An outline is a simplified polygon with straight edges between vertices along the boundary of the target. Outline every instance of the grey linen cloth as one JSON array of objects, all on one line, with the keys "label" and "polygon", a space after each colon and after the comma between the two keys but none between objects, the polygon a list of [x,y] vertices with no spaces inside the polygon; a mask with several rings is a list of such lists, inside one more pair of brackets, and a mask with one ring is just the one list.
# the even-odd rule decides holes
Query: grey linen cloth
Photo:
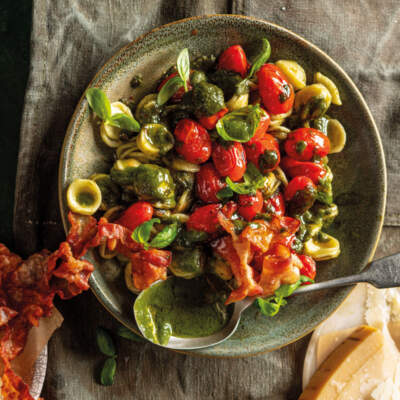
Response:
[{"label": "grey linen cloth", "polygon": [[[145,0],[34,0],[33,27],[31,42],[31,66],[22,125],[15,198],[14,230],[17,250],[27,254],[45,247],[52,249],[64,238],[58,206],[57,181],[58,160],[67,125],[76,104],[91,78],[107,59],[122,46],[151,29],[168,22],[196,15],[219,13],[243,14],[262,18],[283,26],[301,35],[324,50],[343,67],[363,93],[377,122],[384,144],[388,170],[388,202],[385,225],[400,226],[400,116],[399,112],[400,100],[400,3],[396,0],[379,1],[375,0],[354,1],[344,0],[292,0],[261,1],[229,0],[203,1]],[[168,375],[171,380],[168,385],[181,387],[171,398],[200,398],[280,399],[295,398],[300,390],[302,355],[306,341],[278,351],[248,360],[213,361],[207,374],[215,374],[215,380],[202,378],[195,380],[194,375],[206,365],[204,360],[187,357],[182,365],[176,356],[149,347],[154,363],[171,361],[178,374]],[[138,384],[135,398],[162,398],[162,391],[147,395]]]}]

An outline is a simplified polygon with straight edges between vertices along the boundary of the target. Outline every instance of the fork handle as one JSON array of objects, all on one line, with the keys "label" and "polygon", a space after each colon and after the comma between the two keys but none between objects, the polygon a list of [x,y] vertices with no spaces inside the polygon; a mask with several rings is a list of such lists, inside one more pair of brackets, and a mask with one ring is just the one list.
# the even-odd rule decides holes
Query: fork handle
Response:
[{"label": "fork handle", "polygon": [[353,285],[362,282],[367,282],[378,288],[383,288],[400,287],[400,253],[398,253],[393,255],[371,262],[363,272],[359,274],[352,275],[310,285],[306,285],[296,290],[293,294],[294,295],[302,294],[320,290]]}]

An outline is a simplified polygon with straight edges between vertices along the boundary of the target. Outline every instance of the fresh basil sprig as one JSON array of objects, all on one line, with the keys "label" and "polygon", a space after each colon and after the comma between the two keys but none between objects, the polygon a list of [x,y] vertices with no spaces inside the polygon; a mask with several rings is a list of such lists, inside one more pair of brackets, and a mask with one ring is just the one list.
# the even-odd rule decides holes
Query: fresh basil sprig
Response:
[{"label": "fresh basil sprig", "polygon": [[162,105],[166,103],[181,87],[184,87],[186,93],[188,89],[187,83],[190,77],[190,62],[188,49],[184,48],[179,54],[177,60],[177,70],[179,75],[175,76],[167,81],[162,87],[157,96],[157,104]]},{"label": "fresh basil sprig", "polygon": [[223,201],[228,199],[232,197],[234,193],[230,187],[225,187],[217,192],[216,196],[219,200]]},{"label": "fresh basil sprig", "polygon": [[266,177],[262,175],[255,165],[250,162],[247,165],[246,171],[243,176],[244,182],[238,183],[233,181],[228,177],[226,178],[226,182],[229,188],[234,192],[238,194],[250,194],[254,195],[257,189],[263,188],[267,179]]},{"label": "fresh basil sprig", "polygon": [[163,86],[159,92],[157,96],[157,104],[161,106],[165,104],[183,85],[183,82],[180,76],[174,76],[174,77],[168,80]]},{"label": "fresh basil sprig", "polygon": [[254,106],[251,105],[236,111],[228,113],[218,120],[216,127],[217,132],[221,138],[227,141],[246,142],[250,140],[254,135],[257,128],[260,122],[262,110],[258,104]]},{"label": "fresh basil sprig", "polygon": [[138,243],[142,244],[145,249],[148,249],[149,247],[158,248],[162,248],[166,247],[172,243],[175,239],[177,235],[178,231],[178,227],[177,223],[175,223],[168,225],[162,230],[149,242],[151,234],[151,231],[155,223],[161,223],[160,219],[154,218],[150,220],[143,223],[137,227],[132,234],[132,239]]},{"label": "fresh basil sprig", "polygon": [[254,75],[261,67],[262,65],[266,63],[270,56],[271,52],[271,47],[269,41],[265,38],[263,38],[258,41],[257,42],[257,46],[256,50],[253,55],[249,57],[252,64],[251,68],[248,75],[246,79],[251,79]]},{"label": "fresh basil sprig", "polygon": [[159,232],[150,243],[150,247],[157,248],[164,248],[170,245],[175,239],[178,233],[178,225],[177,223],[173,223],[168,225]]},{"label": "fresh basil sprig", "polygon": [[126,130],[136,132],[140,131],[140,125],[136,119],[131,116],[121,113],[119,113],[112,115],[111,110],[111,105],[109,100],[106,95],[101,89],[97,88],[89,88],[86,92],[86,97],[90,107],[106,124],[120,128]]},{"label": "fresh basil sprig", "polygon": [[299,280],[293,284],[289,284],[281,285],[275,292],[272,296],[265,298],[258,298],[257,303],[261,311],[265,316],[269,316],[271,317],[277,314],[282,306],[284,306],[287,304],[287,300],[285,298],[290,296],[296,290],[300,287],[302,283],[307,282],[313,283],[315,281],[305,276],[301,275]]},{"label": "fresh basil sprig", "polygon": [[117,366],[115,358],[109,358],[107,359],[106,359],[103,365],[100,375],[100,380],[101,384],[105,386],[109,386],[113,384],[116,371],[116,366]]},{"label": "fresh basil sprig", "polygon": [[112,357],[116,355],[116,351],[114,343],[112,338],[109,332],[104,328],[99,326],[96,330],[96,339],[97,345],[99,349],[103,354],[107,356]]},{"label": "fresh basil sprig", "polygon": [[180,76],[183,82],[184,88],[186,93],[188,90],[187,81],[189,80],[190,76],[190,64],[189,53],[187,48],[184,48],[180,53],[178,56],[177,61],[177,69]]}]

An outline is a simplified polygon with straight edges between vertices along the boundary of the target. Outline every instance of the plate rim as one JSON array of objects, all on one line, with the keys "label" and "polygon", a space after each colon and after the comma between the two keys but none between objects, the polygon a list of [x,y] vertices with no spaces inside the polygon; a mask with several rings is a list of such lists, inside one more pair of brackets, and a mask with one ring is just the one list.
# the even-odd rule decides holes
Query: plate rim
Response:
[{"label": "plate rim", "polygon": [[[67,215],[64,211],[63,196],[63,180],[66,170],[65,165],[65,160],[66,150],[70,142],[74,125],[78,121],[77,117],[81,110],[81,106],[85,99],[85,93],[88,88],[92,87],[94,82],[97,84],[102,83],[100,77],[112,63],[128,49],[141,41],[147,37],[161,30],[175,25],[184,24],[190,21],[213,19],[219,18],[224,19],[245,20],[265,24],[285,33],[309,47],[320,56],[334,66],[341,74],[345,78],[346,82],[356,94],[367,115],[373,129],[377,147],[379,151],[377,154],[377,160],[381,163],[382,169],[382,190],[380,198],[379,221],[375,234],[375,241],[372,245],[368,260],[372,261],[379,242],[383,227],[386,208],[387,196],[387,177],[386,160],[381,137],[378,128],[368,105],[361,92],[347,73],[337,62],[321,49],[300,35],[282,26],[261,18],[236,14],[206,14],[208,15],[195,16],[173,21],[154,28],[138,37],[120,48],[106,61],[89,82],[82,95],[76,104],[75,109],[68,124],[60,152],[60,157],[58,171],[58,196],[60,213],[65,233],[68,233],[68,222]],[[351,293],[352,288],[342,288],[343,293],[347,292],[343,298],[335,308],[325,316],[323,320],[317,323],[308,329],[301,335],[290,341],[278,346],[264,350],[238,355],[218,355],[204,354],[190,351],[182,351],[172,350],[181,353],[193,355],[209,358],[238,358],[254,356],[264,354],[279,349],[295,342],[305,337],[316,329],[339,308]],[[103,307],[116,319],[121,323],[126,326],[124,322],[116,315],[112,311],[106,304],[95,290],[91,286],[91,291]]]}]

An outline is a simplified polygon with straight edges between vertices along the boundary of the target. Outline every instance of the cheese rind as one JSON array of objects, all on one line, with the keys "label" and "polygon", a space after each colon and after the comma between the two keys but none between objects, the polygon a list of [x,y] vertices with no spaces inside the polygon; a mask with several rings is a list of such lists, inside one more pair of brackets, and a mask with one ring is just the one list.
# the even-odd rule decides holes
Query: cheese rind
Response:
[{"label": "cheese rind", "polygon": [[383,347],[384,339],[383,334],[375,328],[368,326],[361,326],[354,331],[343,343],[334,350],[318,369],[298,400],[331,400],[337,398],[341,391],[350,381],[352,377],[366,362],[370,358]]}]

